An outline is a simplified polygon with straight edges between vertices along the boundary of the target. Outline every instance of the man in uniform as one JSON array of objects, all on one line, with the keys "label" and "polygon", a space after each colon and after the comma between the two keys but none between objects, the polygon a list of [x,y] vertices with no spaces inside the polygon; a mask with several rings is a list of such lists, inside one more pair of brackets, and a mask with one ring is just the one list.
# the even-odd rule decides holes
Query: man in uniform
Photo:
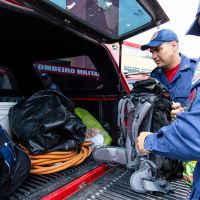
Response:
[{"label": "man in uniform", "polygon": [[185,55],[179,53],[179,41],[177,36],[175,32],[169,29],[163,29],[153,34],[150,42],[140,47],[143,50],[150,49],[151,54],[152,52],[152,57],[157,66],[152,72],[150,76],[159,80],[168,90],[174,102],[179,102],[183,108],[184,107],[188,98],[190,94],[191,84],[194,71],[196,63],[196,60],[187,58]]}]

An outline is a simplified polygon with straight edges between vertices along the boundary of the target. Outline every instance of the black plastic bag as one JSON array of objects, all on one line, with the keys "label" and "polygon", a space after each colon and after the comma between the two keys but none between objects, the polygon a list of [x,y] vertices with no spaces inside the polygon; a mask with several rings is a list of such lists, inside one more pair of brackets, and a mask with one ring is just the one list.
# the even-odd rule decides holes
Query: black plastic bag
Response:
[{"label": "black plastic bag", "polygon": [[86,128],[82,123],[80,119],[78,118],[72,113],[74,108],[74,103],[72,102],[60,92],[55,90],[45,90],[36,93],[29,98],[20,102],[9,110],[9,118],[11,129],[13,133],[28,150],[33,154],[37,154],[51,151],[60,150],[66,150],[74,148],[78,148],[84,141]]}]

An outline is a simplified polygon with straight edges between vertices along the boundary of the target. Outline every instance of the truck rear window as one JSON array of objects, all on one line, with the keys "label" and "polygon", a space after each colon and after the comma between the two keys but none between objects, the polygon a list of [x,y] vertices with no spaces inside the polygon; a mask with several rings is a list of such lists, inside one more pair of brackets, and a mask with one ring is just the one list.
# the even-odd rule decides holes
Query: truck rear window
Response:
[{"label": "truck rear window", "polygon": [[43,61],[39,61],[33,64],[35,70],[37,71],[41,81],[44,87],[48,89],[74,90],[97,90],[101,89],[102,85],[100,81],[100,77],[93,63],[89,57],[87,56],[78,56],[76,57],[64,58],[53,60]]}]

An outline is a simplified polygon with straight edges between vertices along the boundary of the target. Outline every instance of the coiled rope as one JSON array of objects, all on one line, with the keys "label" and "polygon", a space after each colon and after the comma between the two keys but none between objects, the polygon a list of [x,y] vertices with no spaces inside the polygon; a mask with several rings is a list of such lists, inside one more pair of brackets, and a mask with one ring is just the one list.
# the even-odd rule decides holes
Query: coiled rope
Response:
[{"label": "coiled rope", "polygon": [[60,151],[50,152],[45,154],[39,155],[31,155],[29,151],[24,147],[22,145],[22,147],[29,156],[31,161],[32,168],[30,172],[32,174],[49,174],[57,172],[80,164],[88,157],[90,156],[92,151],[91,146],[91,142],[86,141],[82,144],[80,152],[74,151],[76,150],[68,151]]}]

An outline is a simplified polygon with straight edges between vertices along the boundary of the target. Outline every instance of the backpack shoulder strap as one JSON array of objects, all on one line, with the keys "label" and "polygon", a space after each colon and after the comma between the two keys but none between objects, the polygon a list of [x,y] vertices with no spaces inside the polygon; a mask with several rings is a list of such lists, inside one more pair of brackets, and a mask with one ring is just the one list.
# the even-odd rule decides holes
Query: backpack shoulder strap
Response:
[{"label": "backpack shoulder strap", "polygon": [[132,168],[136,169],[139,163],[139,153],[135,144],[135,142],[139,134],[139,128],[143,120],[147,114],[151,109],[152,105],[146,98],[140,98],[135,109],[134,115],[133,118],[132,130],[131,134],[127,134],[126,137],[126,142],[125,146],[127,150],[127,168]]},{"label": "backpack shoulder strap", "polygon": [[[136,147],[135,142],[137,138],[139,135],[139,128],[142,122],[149,111],[153,109],[150,108],[152,108],[152,104],[148,101],[148,99],[142,97],[138,102],[134,115],[134,117],[132,127],[132,145]],[[151,129],[149,128],[147,131],[148,131]],[[137,148],[136,151],[137,153]]]},{"label": "backpack shoulder strap", "polygon": [[153,113],[154,109],[155,101],[157,100],[157,96],[152,94],[150,95],[148,95],[148,99],[147,101],[151,104],[151,108],[149,109],[146,119],[144,124],[143,122],[143,130],[147,131],[148,132],[151,130],[152,120]]},{"label": "backpack shoulder strap", "polygon": [[127,128],[125,124],[125,117],[127,108],[129,105],[131,108],[130,104],[130,99],[129,97],[125,97],[125,98],[120,99],[118,106],[118,115],[117,124],[120,129],[121,129],[121,134],[118,140],[118,144],[121,146],[124,146],[125,145],[124,142],[125,139],[127,134]]}]

